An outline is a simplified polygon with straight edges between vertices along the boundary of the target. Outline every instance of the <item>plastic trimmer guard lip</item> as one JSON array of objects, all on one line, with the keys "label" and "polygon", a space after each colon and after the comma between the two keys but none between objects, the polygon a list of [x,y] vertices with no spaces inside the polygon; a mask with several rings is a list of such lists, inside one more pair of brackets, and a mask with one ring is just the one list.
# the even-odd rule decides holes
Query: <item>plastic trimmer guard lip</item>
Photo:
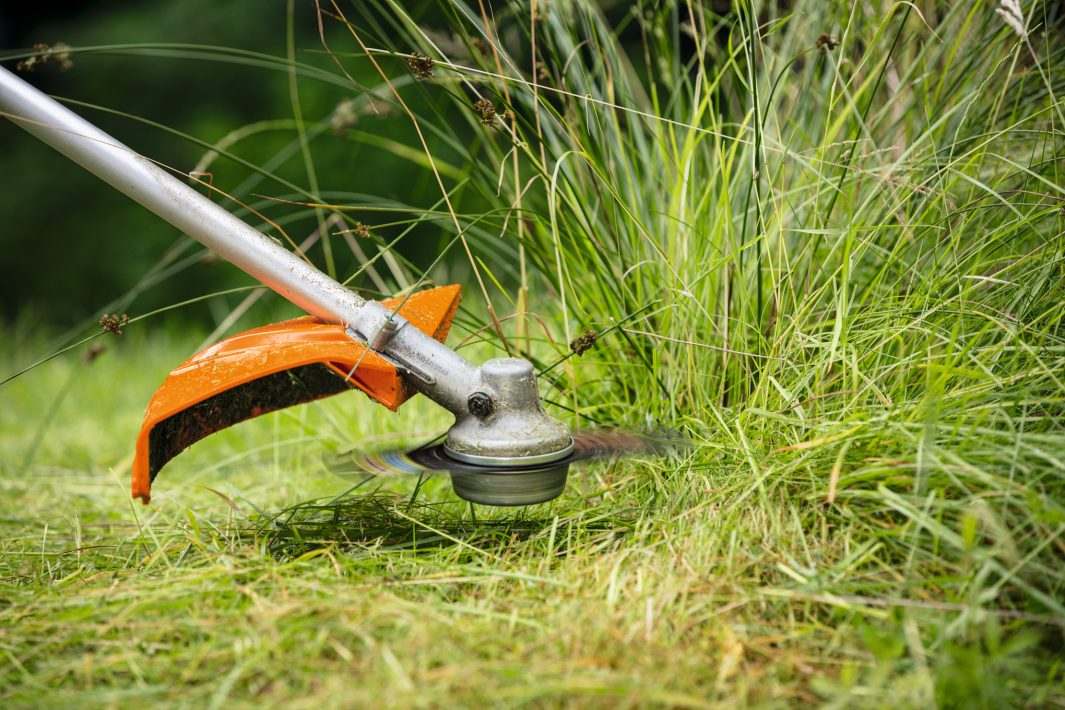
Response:
[{"label": "plastic trimmer guard lip", "polygon": [[[148,504],[151,486],[160,469],[171,459],[197,441],[228,426],[280,409],[357,388],[394,411],[413,394],[393,365],[351,338],[342,325],[327,324],[308,316],[249,330],[221,341],[202,350],[170,373],[149,403],[137,441],[132,468],[132,496]],[[398,312],[412,325],[443,343],[459,303],[461,287],[454,284],[412,294]],[[386,308],[395,309],[403,299],[392,299],[381,302]]]}]

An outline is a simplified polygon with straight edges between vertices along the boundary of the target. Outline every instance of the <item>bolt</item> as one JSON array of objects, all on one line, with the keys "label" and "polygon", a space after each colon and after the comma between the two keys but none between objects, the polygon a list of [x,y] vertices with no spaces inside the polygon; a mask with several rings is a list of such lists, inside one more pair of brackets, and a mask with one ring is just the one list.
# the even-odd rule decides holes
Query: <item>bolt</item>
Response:
[{"label": "bolt", "polygon": [[492,400],[485,392],[475,392],[468,398],[467,406],[470,413],[479,418],[485,418],[492,414],[494,408]]}]

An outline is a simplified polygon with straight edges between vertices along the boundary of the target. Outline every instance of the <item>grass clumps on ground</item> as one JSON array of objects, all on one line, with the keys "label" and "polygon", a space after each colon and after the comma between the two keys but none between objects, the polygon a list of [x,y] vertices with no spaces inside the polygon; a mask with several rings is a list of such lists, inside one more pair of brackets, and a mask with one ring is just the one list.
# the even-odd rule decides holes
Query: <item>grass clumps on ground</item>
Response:
[{"label": "grass clumps on ground", "polygon": [[[355,47],[326,46],[335,67],[379,71],[372,96],[412,124],[409,156],[449,193],[429,193],[419,215],[451,235],[460,259],[434,267],[433,280],[472,276],[453,342],[474,341],[483,354],[525,353],[539,365],[547,402],[572,423],[681,427],[696,445],[673,459],[591,465],[557,502],[516,511],[471,508],[454,500],[445,481],[367,483],[353,489],[321,468],[321,451],[397,431],[412,439],[444,430],[447,418],[417,400],[393,418],[353,394],[269,416],[199,443],[162,473],[151,509],[130,508],[125,492],[129,446],[150,388],[189,350],[128,326],[129,343],[90,366],[58,358],[5,385],[0,458],[9,506],[3,523],[2,699],[29,705],[46,691],[54,702],[247,704],[612,705],[1044,706],[1065,704],[1062,661],[1065,626],[1065,239],[1063,18],[1042,2],[1022,7],[1021,33],[988,5],[800,2],[784,5],[639,5],[619,19],[585,3],[552,3],[519,10],[447,4],[441,30],[396,2],[332,13]],[[420,277],[395,257],[376,279],[396,291]],[[391,256],[387,227],[365,237]],[[30,358],[26,347],[7,352],[11,371]]]}]

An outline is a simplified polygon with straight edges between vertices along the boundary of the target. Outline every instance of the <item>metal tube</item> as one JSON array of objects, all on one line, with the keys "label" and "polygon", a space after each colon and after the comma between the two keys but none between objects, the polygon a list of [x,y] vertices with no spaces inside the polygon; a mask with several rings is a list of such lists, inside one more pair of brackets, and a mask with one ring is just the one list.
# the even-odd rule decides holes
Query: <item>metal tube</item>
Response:
[{"label": "metal tube", "polygon": [[0,112],[21,127],[235,265],[307,312],[327,322],[353,324],[366,301],[142,156],[0,66]]}]

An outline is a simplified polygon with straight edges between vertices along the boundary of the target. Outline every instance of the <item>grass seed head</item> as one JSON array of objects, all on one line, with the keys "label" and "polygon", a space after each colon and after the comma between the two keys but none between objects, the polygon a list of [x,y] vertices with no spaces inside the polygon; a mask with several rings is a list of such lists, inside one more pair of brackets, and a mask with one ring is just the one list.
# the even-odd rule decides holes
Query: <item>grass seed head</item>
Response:
[{"label": "grass seed head", "polygon": [[434,78],[434,60],[430,57],[422,55],[418,52],[414,50],[411,54],[408,60],[408,67],[415,77],[422,80],[428,80]]},{"label": "grass seed head", "polygon": [[1018,0],[1000,0],[1000,8],[996,8],[996,12],[1014,31],[1022,40],[1026,40],[1028,35],[1024,16]]},{"label": "grass seed head", "polygon": [[496,109],[492,101],[483,97],[475,102],[474,106],[480,116],[480,120],[481,124],[487,127],[491,127],[494,123],[496,118]]},{"label": "grass seed head", "polygon": [[571,351],[575,354],[579,356],[593,347],[598,338],[598,334],[595,330],[587,329],[579,336],[572,341],[569,345]]},{"label": "grass seed head", "polygon": [[834,35],[823,33],[818,38],[816,42],[816,48],[822,52],[825,52],[833,50],[840,45],[838,38]]},{"label": "grass seed head", "polygon": [[73,67],[73,63],[70,57],[70,47],[62,42],[58,42],[53,46],[41,43],[35,44],[33,48],[36,54],[17,63],[16,70],[20,72],[33,71],[38,65],[51,64],[57,66],[63,72]]},{"label": "grass seed head", "polygon": [[128,314],[105,314],[99,319],[99,324],[102,329],[115,335],[122,335],[122,328],[129,323],[129,318]]}]

